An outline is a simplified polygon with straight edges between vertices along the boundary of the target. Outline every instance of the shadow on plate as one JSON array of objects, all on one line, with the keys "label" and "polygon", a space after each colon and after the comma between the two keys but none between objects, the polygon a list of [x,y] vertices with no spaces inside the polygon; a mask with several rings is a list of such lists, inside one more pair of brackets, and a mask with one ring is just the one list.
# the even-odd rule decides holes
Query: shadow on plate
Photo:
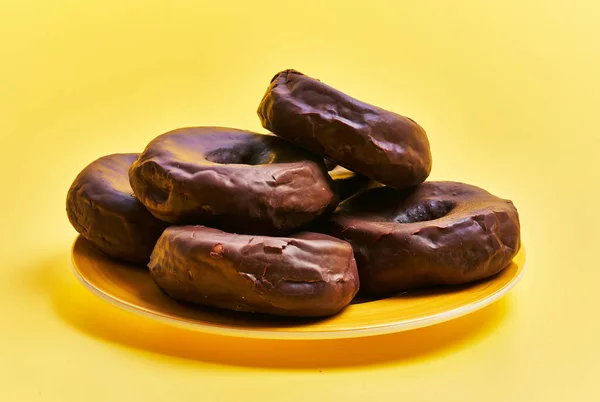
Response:
[{"label": "shadow on plate", "polygon": [[432,326],[394,334],[349,339],[315,340],[279,340],[251,339],[214,335],[177,327],[122,310],[102,300],[85,289],[73,276],[70,265],[70,255],[67,251],[59,256],[39,263],[29,274],[28,286],[36,286],[40,292],[47,294],[56,314],[74,329],[86,335],[121,346],[193,361],[260,368],[301,369],[341,368],[345,367],[384,364],[397,364],[425,358],[439,357],[480,340],[495,329],[509,311],[511,298],[503,298],[489,306],[466,316],[450,321]]}]

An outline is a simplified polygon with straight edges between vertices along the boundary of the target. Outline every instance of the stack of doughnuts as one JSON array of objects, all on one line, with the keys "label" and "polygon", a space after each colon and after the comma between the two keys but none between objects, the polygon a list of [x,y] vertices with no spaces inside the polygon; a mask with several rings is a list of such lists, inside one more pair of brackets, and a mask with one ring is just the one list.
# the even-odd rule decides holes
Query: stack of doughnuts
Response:
[{"label": "stack of doughnuts", "polygon": [[179,301],[224,309],[281,316],[322,317],[340,313],[359,291],[380,298],[413,289],[469,283],[491,277],[507,267],[520,248],[519,214],[511,201],[496,197],[481,188],[462,183],[426,181],[433,165],[426,131],[410,118],[364,103],[296,70],[286,70],[275,75],[259,105],[257,112],[266,134],[225,127],[191,127],[172,130],[153,139],[140,154],[113,154],[92,161],[76,178],[67,194],[67,215],[74,228],[102,253],[147,270],[165,294]]}]

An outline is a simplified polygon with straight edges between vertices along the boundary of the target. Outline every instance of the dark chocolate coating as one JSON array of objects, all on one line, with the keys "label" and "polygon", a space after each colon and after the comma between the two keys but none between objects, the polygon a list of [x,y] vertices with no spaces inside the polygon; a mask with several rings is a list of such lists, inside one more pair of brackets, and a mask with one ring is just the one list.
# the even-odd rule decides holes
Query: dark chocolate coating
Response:
[{"label": "dark chocolate coating", "polygon": [[335,190],[338,194],[340,202],[363,190],[375,185],[376,183],[369,178],[360,174],[348,170],[340,166],[338,166],[328,172],[333,180]]},{"label": "dark chocolate coating", "polygon": [[263,127],[280,136],[315,153],[328,158],[353,171],[361,173],[381,183],[397,188],[404,188],[421,183],[427,178],[431,170],[432,162],[429,142],[424,129],[411,119],[357,100],[319,81],[294,70],[286,70],[277,74],[272,80],[258,108],[258,114]]},{"label": "dark chocolate coating", "polygon": [[157,242],[149,264],[150,272],[157,285],[173,298],[181,301],[240,311],[285,316],[298,316],[315,317],[332,315],[339,312],[353,299],[359,287],[359,279],[351,246],[346,242],[323,234],[304,232],[288,237],[270,237],[233,234],[202,226],[169,227]]},{"label": "dark chocolate coating", "polygon": [[454,285],[467,283],[491,276],[507,267],[520,248],[520,226],[518,212],[511,201],[499,198],[478,187],[456,182],[426,182],[414,188],[403,190],[381,187],[367,190],[341,203],[326,226],[325,232],[352,243],[361,281],[361,291],[376,296],[384,296],[410,289],[440,285]]},{"label": "dark chocolate coating", "polygon": [[176,224],[203,224],[238,233],[271,234],[287,233],[306,225],[327,211],[333,211],[338,202],[322,158],[313,155],[276,136],[259,134],[230,128],[208,127],[194,127],[175,130],[164,134],[154,139],[130,169],[130,181],[135,194],[155,217]]},{"label": "dark chocolate coating", "polygon": [[96,160],[83,169],[76,178],[68,191],[66,207],[68,218],[75,229],[84,237],[91,241],[95,247],[108,256],[131,262],[145,265],[148,261],[157,240],[167,225],[150,214],[144,206],[134,195],[129,182],[128,171],[132,163],[138,158],[139,154],[115,154],[102,157]]}]

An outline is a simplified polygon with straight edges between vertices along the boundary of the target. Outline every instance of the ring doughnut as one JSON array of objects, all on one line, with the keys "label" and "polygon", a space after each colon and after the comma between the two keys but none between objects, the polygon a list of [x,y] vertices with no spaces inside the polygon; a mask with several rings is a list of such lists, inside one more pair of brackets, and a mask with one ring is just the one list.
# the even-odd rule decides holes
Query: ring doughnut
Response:
[{"label": "ring doughnut", "polygon": [[357,100],[317,80],[294,70],[286,70],[277,74],[272,80],[258,108],[258,114],[264,128],[310,151],[327,158],[344,167],[369,177],[376,181],[395,188],[404,188],[421,183],[428,177],[432,167],[432,160],[429,141],[424,129],[411,119]]},{"label": "ring doughnut", "polygon": [[412,189],[397,190],[387,187],[380,187],[367,190],[341,203],[326,225],[325,232],[352,244],[359,271],[362,292],[376,296],[384,296],[409,289],[442,285],[457,285],[479,280],[493,275],[507,267],[520,248],[520,226],[518,212],[511,201],[499,198],[478,187],[456,182],[426,182]]},{"label": "ring doughnut", "polygon": [[155,217],[174,224],[200,224],[238,233],[279,234],[293,231],[311,222],[326,211],[334,210],[338,202],[322,158],[312,155],[277,137],[229,128],[211,127],[193,127],[171,131],[155,138],[133,164],[129,172],[130,182],[135,194]]},{"label": "ring doughnut", "polygon": [[157,285],[170,296],[176,300],[226,309],[275,315],[316,317],[332,315],[342,310],[357,293],[359,281],[352,249],[348,243],[324,234],[305,232],[286,237],[271,237],[233,234],[202,226],[169,227],[158,241],[149,264],[150,272]]},{"label": "ring doughnut", "polygon": [[69,221],[77,231],[98,249],[108,256],[135,263],[146,264],[157,240],[167,225],[150,214],[144,206],[133,194],[128,177],[128,169],[140,154],[114,154],[99,158],[91,163],[80,172],[68,191],[66,208]]}]

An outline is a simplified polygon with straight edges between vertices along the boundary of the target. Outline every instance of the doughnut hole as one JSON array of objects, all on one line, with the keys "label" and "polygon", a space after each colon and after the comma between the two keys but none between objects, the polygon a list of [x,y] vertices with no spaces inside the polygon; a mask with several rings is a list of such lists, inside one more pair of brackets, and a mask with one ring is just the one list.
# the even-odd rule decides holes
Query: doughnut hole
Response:
[{"label": "doughnut hole", "polygon": [[453,202],[446,200],[427,199],[402,211],[393,218],[393,221],[400,223],[412,223],[436,220],[448,215],[455,207],[457,205]]},{"label": "doughnut hole", "polygon": [[150,198],[156,203],[158,204],[162,204],[166,202],[168,200],[169,196],[169,192],[166,190],[161,188],[155,187],[150,187],[149,194]]},{"label": "doughnut hole", "polygon": [[212,163],[221,164],[232,164],[259,165],[273,163],[275,158],[275,155],[263,141],[249,144],[240,144],[229,147],[219,148],[209,152],[206,155],[206,159]]},{"label": "doughnut hole", "polygon": [[349,214],[355,217],[363,217],[367,220],[381,222],[391,222],[401,224],[406,224],[436,220],[447,216],[457,205],[455,201],[446,197],[442,197],[434,193],[424,197],[415,197],[414,189],[402,190],[397,190],[386,186],[382,186],[361,192],[350,198],[340,205],[339,211],[344,214]]}]

